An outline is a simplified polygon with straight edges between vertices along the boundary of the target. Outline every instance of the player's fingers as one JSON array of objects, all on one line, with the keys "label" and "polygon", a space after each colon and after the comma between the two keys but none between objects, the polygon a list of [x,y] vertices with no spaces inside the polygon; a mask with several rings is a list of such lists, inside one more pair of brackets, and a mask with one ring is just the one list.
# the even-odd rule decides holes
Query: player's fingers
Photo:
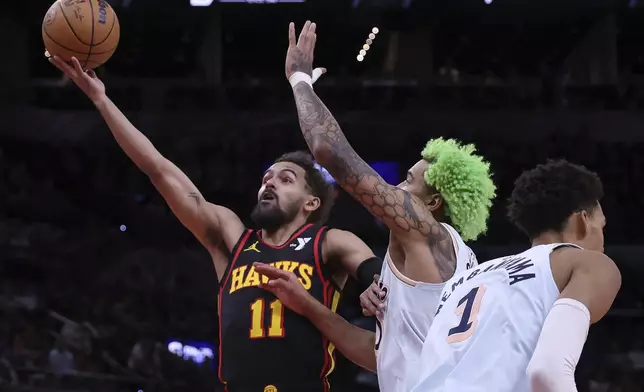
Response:
[{"label": "player's fingers", "polygon": [[314,46],[315,36],[315,23],[310,23],[308,30],[302,39],[302,43],[298,45],[303,52],[307,55],[312,56]]},{"label": "player's fingers", "polygon": [[374,290],[371,286],[366,292],[366,296],[368,299],[373,305],[375,307],[379,310],[384,310],[385,306],[381,298],[379,290]]},{"label": "player's fingers", "polygon": [[266,283],[260,283],[259,287],[274,294],[276,294],[276,287],[270,284],[270,281]]},{"label": "player's fingers", "polygon": [[288,272],[281,269],[276,268],[268,264],[262,263],[254,263],[255,271],[271,279],[276,279],[280,278],[288,280],[290,276]]},{"label": "player's fingers", "polygon": [[74,73],[74,69],[71,67],[59,57],[58,56],[54,56],[50,58],[50,62],[53,64],[60,70],[71,77]]},{"label": "player's fingers", "polygon": [[380,275],[379,274],[375,274],[373,277],[374,284],[375,282],[376,284],[379,283],[380,279]]},{"label": "player's fingers", "polygon": [[317,36],[315,33],[311,33],[310,36],[308,43],[308,48],[309,54],[311,57],[312,58],[314,54],[315,44],[316,44]]},{"label": "player's fingers", "polygon": [[56,57],[50,57],[49,56],[48,61],[61,71],[65,73],[67,72],[66,70],[61,63],[61,62],[56,59]]},{"label": "player's fingers", "polygon": [[379,287],[381,286],[375,283],[372,283],[369,288],[375,295],[378,299],[379,301],[383,301],[386,293]]},{"label": "player's fingers", "polygon": [[360,300],[361,306],[363,310],[363,314],[368,315],[375,315],[378,310],[377,308],[369,298],[364,294],[360,296]]},{"label": "player's fingers", "polygon": [[84,71],[81,66],[80,63],[76,57],[72,57],[71,60],[72,63],[75,70],[78,74],[84,74]]},{"label": "player's fingers", "polygon": [[289,25],[289,47],[295,47],[297,43],[296,40],[295,25],[292,21]]},{"label": "player's fingers", "polygon": [[89,70],[86,72],[89,77],[96,80],[97,76],[94,70]]},{"label": "player's fingers", "polygon": [[301,31],[297,44],[298,46],[306,44],[305,43],[307,34],[310,27],[311,22],[307,20],[304,26]]},{"label": "player's fingers", "polygon": [[326,74],[326,68],[315,68],[312,73],[312,83],[315,83],[325,72]]}]

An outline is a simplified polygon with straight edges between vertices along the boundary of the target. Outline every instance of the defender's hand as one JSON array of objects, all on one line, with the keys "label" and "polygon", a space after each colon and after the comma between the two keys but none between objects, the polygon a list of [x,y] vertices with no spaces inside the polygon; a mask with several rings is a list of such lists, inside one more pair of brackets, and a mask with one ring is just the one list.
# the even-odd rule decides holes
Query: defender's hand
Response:
[{"label": "defender's hand", "polygon": [[[285,73],[288,80],[295,72],[303,72],[315,79],[313,69],[314,52],[316,40],[316,24],[309,21],[307,21],[304,26],[296,42],[294,22],[289,24],[289,45],[286,56]],[[319,76],[327,71],[323,68],[319,68],[322,72]]]},{"label": "defender's hand", "polygon": [[363,314],[366,316],[376,316],[380,318],[385,308],[384,298],[386,293],[380,288],[379,284],[380,276],[376,274],[374,277],[374,281],[360,296],[360,300]]},{"label": "defender's hand", "polygon": [[68,76],[93,102],[96,102],[105,96],[105,86],[98,78],[93,70],[84,71],[79,62],[75,57],[72,57],[71,62],[73,67],[55,55],[54,57],[48,57],[49,61]]},{"label": "defender's hand", "polygon": [[254,263],[255,271],[264,276],[270,278],[267,283],[260,283],[260,287],[272,293],[286,306],[295,312],[301,315],[305,314],[306,310],[310,305],[312,301],[316,301],[302,285],[298,278],[294,273],[285,271],[263,263]]}]

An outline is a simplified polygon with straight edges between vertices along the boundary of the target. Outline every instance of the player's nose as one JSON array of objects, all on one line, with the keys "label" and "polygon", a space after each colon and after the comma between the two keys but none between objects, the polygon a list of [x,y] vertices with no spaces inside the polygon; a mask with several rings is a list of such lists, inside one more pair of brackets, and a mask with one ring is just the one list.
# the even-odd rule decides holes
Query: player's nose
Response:
[{"label": "player's nose", "polygon": [[275,186],[275,180],[271,178],[271,179],[266,180],[265,184],[265,188],[269,189],[273,189],[273,191],[276,187]]}]

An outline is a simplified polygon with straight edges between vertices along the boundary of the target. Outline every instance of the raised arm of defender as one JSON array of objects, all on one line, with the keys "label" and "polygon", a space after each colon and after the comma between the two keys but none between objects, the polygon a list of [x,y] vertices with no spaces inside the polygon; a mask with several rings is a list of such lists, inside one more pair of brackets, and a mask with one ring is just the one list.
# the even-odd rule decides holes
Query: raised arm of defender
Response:
[{"label": "raised arm of defender", "polygon": [[245,229],[238,216],[227,208],[206,202],[197,188],[187,176],[175,165],[164,157],[153,145],[148,138],[137,129],[105,94],[105,87],[93,71],[83,71],[78,61],[73,59],[73,68],[58,58],[51,58],[50,61],[73,80],[78,87],[92,100],[106,122],[116,140],[125,153],[150,179],[182,224],[191,231],[212,254],[222,242],[230,251]]},{"label": "raised arm of defender", "polygon": [[426,239],[431,236],[445,237],[440,225],[423,202],[409,193],[388,183],[359,156],[351,146],[333,116],[313,90],[311,80],[314,48],[316,39],[315,24],[307,21],[297,41],[295,37],[295,26],[291,23],[289,27],[289,47],[286,59],[286,76],[292,84],[302,132],[310,150],[320,164],[327,168],[334,178],[343,188],[362,204],[375,216],[380,219],[394,232],[404,234],[403,239],[409,237]]}]

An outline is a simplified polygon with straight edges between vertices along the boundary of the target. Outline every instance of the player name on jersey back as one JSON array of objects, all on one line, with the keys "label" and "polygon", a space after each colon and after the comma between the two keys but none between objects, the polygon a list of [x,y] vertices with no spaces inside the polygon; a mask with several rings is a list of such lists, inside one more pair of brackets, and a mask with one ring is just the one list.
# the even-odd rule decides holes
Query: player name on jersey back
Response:
[{"label": "player name on jersey back", "polygon": [[233,257],[221,283],[219,300],[220,350],[219,376],[230,392],[244,391],[259,391],[286,392],[302,390],[323,391],[328,387],[326,377],[334,370],[333,348],[307,319],[286,308],[273,294],[259,287],[260,283],[269,281],[254,270],[253,264],[257,262],[266,263],[294,273],[307,291],[315,298],[335,311],[341,296],[328,278],[329,274],[322,260],[322,245],[326,231],[325,227],[306,225],[296,232],[284,245],[277,247],[266,243],[262,240],[260,232],[246,231],[233,251]]},{"label": "player name on jersey back", "polygon": [[459,392],[464,391],[529,392],[526,369],[535,347],[544,321],[552,305],[558,297],[559,293],[550,268],[550,254],[552,250],[569,244],[553,244],[534,247],[523,253],[504,257],[487,262],[474,269],[456,275],[446,283],[434,320],[425,340],[416,373],[408,381],[408,389],[417,392]]}]

